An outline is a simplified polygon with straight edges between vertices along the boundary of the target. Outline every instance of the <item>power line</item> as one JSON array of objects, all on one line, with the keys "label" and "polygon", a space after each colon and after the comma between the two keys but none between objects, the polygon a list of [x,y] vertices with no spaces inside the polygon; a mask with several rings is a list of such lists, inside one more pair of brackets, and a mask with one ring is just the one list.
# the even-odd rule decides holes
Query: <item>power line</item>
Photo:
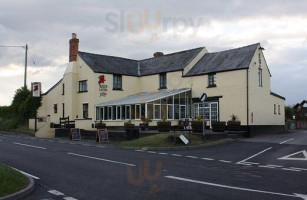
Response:
[{"label": "power line", "polygon": [[24,48],[26,46],[18,46],[4,45],[0,45],[0,47],[20,47]]}]

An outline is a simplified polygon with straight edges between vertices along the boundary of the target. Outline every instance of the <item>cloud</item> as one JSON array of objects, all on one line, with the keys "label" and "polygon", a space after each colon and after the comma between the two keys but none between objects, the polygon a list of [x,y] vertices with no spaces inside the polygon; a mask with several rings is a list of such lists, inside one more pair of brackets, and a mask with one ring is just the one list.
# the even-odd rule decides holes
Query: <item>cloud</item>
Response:
[{"label": "cloud", "polygon": [[[206,46],[209,51],[219,51],[259,42],[264,46],[266,59],[272,73],[272,90],[285,96],[292,95],[287,99],[287,103],[300,102],[303,98],[300,91],[294,88],[305,83],[297,74],[289,74],[288,67],[293,68],[293,72],[306,74],[306,60],[304,56],[307,48],[307,21],[307,3],[303,0],[293,1],[237,0],[195,1],[171,0],[167,1],[157,0],[150,0],[146,1],[136,0],[118,2],[109,0],[102,1],[98,0],[81,1],[77,0],[73,2],[60,0],[48,1],[31,0],[27,1],[17,0],[3,0],[0,9],[0,45],[29,45],[29,81],[42,81],[44,90],[48,89],[62,77],[68,58],[68,43],[72,32],[76,32],[80,40],[80,50],[94,53],[140,59],[151,57],[154,52],[159,51],[169,53],[202,46]],[[9,104],[15,90],[23,84],[21,71],[15,68],[24,69],[24,48],[0,48],[0,90],[7,98],[0,99],[0,105]],[[141,23],[138,19],[140,15],[144,16],[149,11],[149,23],[153,25],[160,11],[162,20],[156,29],[146,28],[137,34],[129,30],[128,15],[132,16],[132,27],[139,27]],[[107,16],[113,16],[112,21],[108,20]],[[290,81],[285,81],[284,77],[288,77]],[[15,69],[16,73],[10,73]],[[201,21],[198,26],[194,25]]]}]

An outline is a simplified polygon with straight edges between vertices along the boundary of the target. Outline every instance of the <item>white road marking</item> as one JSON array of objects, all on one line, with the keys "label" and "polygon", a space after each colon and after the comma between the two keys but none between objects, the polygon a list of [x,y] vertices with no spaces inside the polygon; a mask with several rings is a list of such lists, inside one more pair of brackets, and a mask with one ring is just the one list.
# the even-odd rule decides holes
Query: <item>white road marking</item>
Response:
[{"label": "white road marking", "polygon": [[72,197],[65,197],[62,199],[67,200],[78,200]]},{"label": "white road marking", "polygon": [[181,157],[183,155],[175,154],[171,154],[172,156]]},{"label": "white road marking", "polygon": [[137,165],[121,162],[115,161],[106,159],[93,157],[79,154],[75,154],[75,153],[68,152],[67,154],[77,156],[91,159],[98,160],[102,161],[109,162],[117,164],[125,165],[130,166],[135,166]]},{"label": "white road marking", "polygon": [[23,174],[27,176],[31,177],[37,180],[41,179],[40,178],[36,176],[30,174],[20,170],[12,167],[14,169],[17,171],[18,171]]},{"label": "white road marking", "polygon": [[243,163],[248,160],[257,156],[273,148],[271,147],[268,148],[262,151],[257,153],[257,154],[251,156],[243,160],[238,162],[239,163]]},{"label": "white road marking", "polygon": [[245,162],[247,161],[243,162],[246,164],[249,164],[254,165],[252,164],[257,165],[260,163],[250,162]]},{"label": "white road marking", "polygon": [[[282,157],[277,159],[282,160],[296,160],[307,161],[307,152],[304,150],[298,152]],[[291,157],[298,154],[299,154],[302,153],[304,157],[305,158],[299,158]]]},{"label": "white road marking", "polygon": [[307,170],[307,169],[303,168],[292,167],[288,167],[291,169],[300,170]]},{"label": "white road marking", "polygon": [[162,155],[168,155],[168,153],[162,153],[164,152],[158,154]]},{"label": "white road marking", "polygon": [[147,151],[147,153],[149,153],[154,154],[158,152],[151,151]]},{"label": "white road marking", "polygon": [[35,148],[42,149],[46,150],[48,148],[36,146],[25,144],[14,142],[14,144],[21,145],[21,146],[25,146]]},{"label": "white road marking", "polygon": [[190,158],[197,159],[199,157],[191,156],[187,156],[185,157]]},{"label": "white road marking", "polygon": [[215,159],[210,158],[201,158],[202,160],[206,160],[211,161]]},{"label": "white road marking", "polygon": [[277,167],[264,165],[260,165],[257,167],[264,168],[268,168],[275,169]]},{"label": "white road marking", "polygon": [[137,152],[144,152],[144,150],[134,150]]},{"label": "white road marking", "polygon": [[63,193],[62,193],[56,190],[49,190],[48,192],[54,195],[58,196],[62,196],[65,194]]},{"label": "white road marking", "polygon": [[289,168],[282,168],[282,170],[293,171],[300,172],[301,170]]},{"label": "white road marking", "polygon": [[181,181],[195,183],[205,185],[209,185],[209,186],[225,188],[230,189],[245,191],[252,192],[268,194],[281,196],[285,196],[298,198],[302,198],[305,200],[306,200],[307,195],[299,194],[296,193],[292,194],[287,194],[275,192],[265,191],[253,189],[238,187],[225,185],[213,183],[201,181],[184,178],[172,176],[165,176],[165,178],[167,178]]},{"label": "white road marking", "polygon": [[283,144],[290,141],[294,140],[294,138],[291,138],[291,139],[281,142],[278,144]]},{"label": "white road marking", "polygon": [[223,160],[218,160],[221,162],[227,163],[231,163],[231,161]]},{"label": "white road marking", "polygon": [[283,167],[284,166],[277,165],[273,165],[267,164],[267,166],[269,166],[279,168]]},{"label": "white road marking", "polygon": [[243,162],[245,163],[241,163],[237,162],[239,163],[235,163],[241,165],[251,166],[253,164],[247,163]]}]

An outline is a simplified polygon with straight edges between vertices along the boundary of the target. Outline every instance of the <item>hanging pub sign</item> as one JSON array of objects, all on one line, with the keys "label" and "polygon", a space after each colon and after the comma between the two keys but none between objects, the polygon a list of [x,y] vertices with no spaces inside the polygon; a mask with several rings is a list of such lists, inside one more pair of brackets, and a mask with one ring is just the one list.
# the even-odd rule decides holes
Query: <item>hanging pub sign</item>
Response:
[{"label": "hanging pub sign", "polygon": [[98,96],[103,97],[105,97],[107,94],[108,89],[108,85],[104,84],[106,80],[105,79],[105,75],[100,75],[98,78],[99,89],[100,95]]},{"label": "hanging pub sign", "polygon": [[39,82],[33,82],[35,83],[31,83],[31,89],[33,98],[34,97],[40,97],[41,95],[41,83]]}]

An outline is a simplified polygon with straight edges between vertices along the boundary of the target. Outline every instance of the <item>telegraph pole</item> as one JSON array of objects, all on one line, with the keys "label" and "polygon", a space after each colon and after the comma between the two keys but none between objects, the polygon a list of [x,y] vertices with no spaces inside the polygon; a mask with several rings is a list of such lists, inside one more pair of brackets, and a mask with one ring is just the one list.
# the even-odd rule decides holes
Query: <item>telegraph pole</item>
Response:
[{"label": "telegraph pole", "polygon": [[24,87],[26,87],[27,81],[27,58],[28,50],[28,46],[26,43],[25,50],[25,66],[24,81]]},{"label": "telegraph pole", "polygon": [[27,76],[27,58],[28,50],[28,46],[27,44],[24,46],[12,46],[0,45],[0,47],[14,47],[21,48],[19,47],[25,48],[25,66],[24,81],[24,87],[26,87],[27,80],[26,82]]}]

